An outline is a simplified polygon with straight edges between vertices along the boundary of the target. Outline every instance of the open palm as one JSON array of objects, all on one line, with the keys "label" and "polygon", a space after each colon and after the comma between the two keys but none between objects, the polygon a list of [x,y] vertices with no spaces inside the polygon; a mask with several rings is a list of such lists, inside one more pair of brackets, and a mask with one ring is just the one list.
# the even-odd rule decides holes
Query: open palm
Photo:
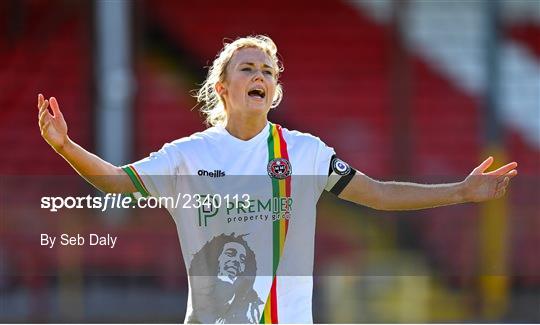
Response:
[{"label": "open palm", "polygon": [[517,175],[517,163],[513,162],[505,165],[491,172],[484,173],[493,162],[493,157],[489,157],[471,172],[464,182],[465,188],[465,197],[470,201],[475,202],[479,202],[502,197],[505,194],[511,178]]},{"label": "open palm", "polygon": [[[67,132],[68,130],[66,122],[59,108],[57,100],[52,96],[49,100],[45,100],[43,94],[38,94],[38,122],[42,137],[56,150],[62,147],[65,143],[67,139]],[[50,104],[53,114],[50,113],[48,109],[49,104]]]}]

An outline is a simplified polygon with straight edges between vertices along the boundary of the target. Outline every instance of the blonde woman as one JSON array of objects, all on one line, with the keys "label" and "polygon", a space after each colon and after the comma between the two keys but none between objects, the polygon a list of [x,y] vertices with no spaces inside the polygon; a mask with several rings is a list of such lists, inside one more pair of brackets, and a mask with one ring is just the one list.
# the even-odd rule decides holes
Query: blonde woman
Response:
[{"label": "blonde woman", "polygon": [[[117,167],[88,152],[68,137],[67,126],[56,99],[38,96],[39,124],[42,136],[81,176],[103,192],[138,193],[142,196],[176,197],[178,193],[250,193],[243,207],[237,201],[219,205],[215,201],[208,207],[188,208],[180,206],[167,207],[176,223],[184,260],[189,271],[189,294],[186,322],[217,322],[312,323],[311,303],[315,218],[315,204],[324,189],[343,199],[380,210],[414,210],[467,202],[478,202],[498,198],[504,195],[512,177],[518,174],[515,161],[491,172],[485,172],[494,160],[490,157],[473,170],[463,181],[451,184],[428,185],[377,181],[354,169],[336,156],[334,150],[312,135],[288,130],[268,121],[268,111],[278,105],[284,93],[278,79],[283,70],[278,58],[276,44],[267,36],[251,36],[238,39],[224,46],[210,68],[206,80],[196,95],[210,128],[164,145],[162,149],[145,159],[123,167]],[[242,234],[243,248],[238,245],[218,250],[203,249],[216,238],[235,234]],[[238,177],[224,188],[210,181],[229,177]],[[244,274],[246,261],[252,263],[251,274]],[[220,256],[204,256],[208,250],[220,252]],[[241,175],[249,175],[254,181],[246,182],[240,180]],[[235,288],[236,283],[248,283],[250,288]],[[236,281],[244,275],[251,281]],[[220,300],[219,305],[213,306],[210,302]],[[249,259],[245,251],[252,252]],[[115,175],[106,178],[100,175]]]}]

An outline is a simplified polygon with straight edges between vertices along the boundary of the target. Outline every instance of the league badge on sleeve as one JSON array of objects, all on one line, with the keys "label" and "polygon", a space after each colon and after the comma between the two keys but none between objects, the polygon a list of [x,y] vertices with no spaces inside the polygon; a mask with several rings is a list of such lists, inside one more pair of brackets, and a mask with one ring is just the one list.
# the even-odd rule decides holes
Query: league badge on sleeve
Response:
[{"label": "league badge on sleeve", "polygon": [[291,164],[290,163],[287,159],[283,158],[277,158],[272,160],[268,162],[267,169],[268,175],[272,178],[280,179],[284,179],[290,176],[292,172]]},{"label": "league badge on sleeve", "polygon": [[338,158],[333,158],[331,166],[332,166],[332,170],[338,175],[344,176],[349,174],[351,171],[351,167],[346,163],[340,159]]}]

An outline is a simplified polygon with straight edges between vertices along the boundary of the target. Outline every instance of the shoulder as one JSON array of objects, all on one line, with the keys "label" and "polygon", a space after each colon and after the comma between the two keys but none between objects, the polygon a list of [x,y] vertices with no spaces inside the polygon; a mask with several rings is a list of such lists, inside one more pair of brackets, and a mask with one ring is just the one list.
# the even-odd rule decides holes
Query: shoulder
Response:
[{"label": "shoulder", "polygon": [[321,145],[325,145],[323,141],[318,137],[309,133],[297,131],[298,130],[290,130],[286,128],[282,128],[283,137],[286,142],[292,145],[312,146],[317,147]]},{"label": "shoulder", "polygon": [[294,130],[290,130],[282,128],[283,137],[287,145],[287,146],[291,160],[291,164],[295,166],[295,173],[298,175],[327,175],[330,157],[334,154],[334,149],[328,146],[318,137],[309,133],[302,132]]},{"label": "shoulder", "polygon": [[189,136],[177,139],[171,142],[163,144],[163,149],[175,151],[179,150],[180,151],[200,149],[202,145],[203,146],[215,141],[221,137],[222,133],[218,131],[216,127],[212,127],[203,131],[194,133]]}]

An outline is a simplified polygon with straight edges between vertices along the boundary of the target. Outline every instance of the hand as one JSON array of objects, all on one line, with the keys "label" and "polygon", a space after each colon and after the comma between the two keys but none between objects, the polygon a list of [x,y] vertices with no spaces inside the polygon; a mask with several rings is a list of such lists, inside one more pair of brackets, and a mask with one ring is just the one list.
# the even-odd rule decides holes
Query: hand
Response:
[{"label": "hand", "polygon": [[[59,108],[57,100],[52,96],[49,100],[45,100],[43,94],[38,94],[38,123],[42,136],[48,144],[52,146],[58,153],[68,141],[67,132],[68,128],[65,120]],[[54,115],[51,114],[48,109],[49,102]]]},{"label": "hand", "polygon": [[464,196],[467,201],[478,202],[487,200],[500,198],[505,194],[511,178],[517,175],[517,170],[515,169],[518,164],[514,162],[505,165],[492,172],[484,173],[484,171],[493,163],[493,157],[489,157],[471,172],[469,176],[463,181],[464,191]]}]

